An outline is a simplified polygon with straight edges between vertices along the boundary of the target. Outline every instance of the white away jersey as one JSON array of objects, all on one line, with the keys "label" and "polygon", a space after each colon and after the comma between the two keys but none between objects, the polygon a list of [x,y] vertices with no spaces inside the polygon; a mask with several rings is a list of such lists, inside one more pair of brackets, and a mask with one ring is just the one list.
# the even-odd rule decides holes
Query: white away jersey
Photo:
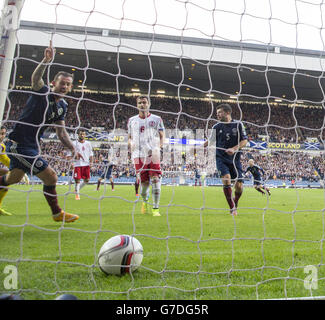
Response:
[{"label": "white away jersey", "polygon": [[78,141],[73,141],[73,143],[77,152],[78,152],[82,155],[83,159],[77,160],[74,161],[74,166],[77,167],[85,166],[89,166],[89,160],[92,155],[93,157],[93,152],[91,144],[89,141],[85,141],[82,143],[77,140]]},{"label": "white away jersey", "polygon": [[165,130],[163,122],[160,116],[149,114],[146,118],[142,118],[138,115],[130,118],[128,122],[128,133],[131,137],[132,149],[132,159],[148,156],[148,150],[160,150],[160,140],[159,131],[163,131]]}]

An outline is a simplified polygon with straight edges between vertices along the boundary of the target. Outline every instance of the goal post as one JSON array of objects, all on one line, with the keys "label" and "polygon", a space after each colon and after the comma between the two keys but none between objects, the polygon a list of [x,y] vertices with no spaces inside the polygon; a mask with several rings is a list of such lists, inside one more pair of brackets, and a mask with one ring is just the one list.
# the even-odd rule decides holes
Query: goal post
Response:
[{"label": "goal post", "polygon": [[[2,122],[4,110],[8,92],[8,88],[10,85],[10,79],[11,73],[17,41],[17,32],[19,28],[20,16],[22,8],[23,8],[24,0],[5,0],[1,13],[0,28],[0,36],[1,34],[0,42],[0,118]],[[12,80],[15,82],[15,79]]]}]

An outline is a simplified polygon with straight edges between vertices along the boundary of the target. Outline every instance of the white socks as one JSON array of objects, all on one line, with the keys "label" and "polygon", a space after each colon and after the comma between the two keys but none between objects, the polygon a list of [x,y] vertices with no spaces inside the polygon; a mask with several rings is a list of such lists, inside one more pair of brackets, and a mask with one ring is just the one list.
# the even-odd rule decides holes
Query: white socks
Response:
[{"label": "white socks", "polygon": [[149,184],[145,183],[142,183],[141,186],[141,195],[143,199],[144,202],[147,202],[149,198]]},{"label": "white socks", "polygon": [[81,189],[86,185],[87,185],[87,182],[86,184],[83,180],[81,184],[80,182],[75,184],[75,192],[79,195]]},{"label": "white socks", "polygon": [[80,185],[80,189],[78,190],[80,190],[86,185],[88,184],[83,181],[82,182]]},{"label": "white socks", "polygon": [[156,182],[152,182],[152,188],[153,204],[153,208],[156,209],[159,207],[160,198],[161,190],[161,179],[160,179]]},{"label": "white socks", "polygon": [[75,190],[76,194],[78,194],[79,196],[80,188],[80,183],[75,183]]}]

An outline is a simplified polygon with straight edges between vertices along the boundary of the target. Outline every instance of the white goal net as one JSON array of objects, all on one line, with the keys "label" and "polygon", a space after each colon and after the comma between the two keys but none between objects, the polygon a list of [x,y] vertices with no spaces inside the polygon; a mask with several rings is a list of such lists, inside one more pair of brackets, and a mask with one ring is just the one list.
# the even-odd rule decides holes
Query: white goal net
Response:
[{"label": "white goal net", "polygon": [[[29,147],[19,143],[14,150],[11,145],[16,142],[10,132],[26,124],[42,137],[37,144],[41,158],[49,164],[58,180],[37,175],[43,163],[35,160],[27,172],[29,184],[22,181],[8,185],[4,184],[12,173],[0,179],[0,248],[0,294],[17,294],[26,299],[53,299],[62,294],[73,294],[79,299],[179,300],[258,299],[318,299],[324,297],[324,240],[325,236],[324,149],[325,134],[324,79],[324,2],[319,0],[300,1],[250,0],[237,1],[167,0],[101,0],[85,1],[65,0],[1,1],[0,80],[0,110],[6,135],[0,158],[5,155],[31,158]],[[139,113],[136,99],[139,95],[150,96],[150,113],[161,117],[166,131],[161,156],[161,188],[158,217],[141,213],[143,202],[141,185],[135,190],[137,177],[128,148],[128,120]],[[247,135],[247,144],[241,149],[241,162],[244,173],[244,188],[237,207],[238,216],[231,216],[224,192],[222,174],[216,166],[216,145],[203,146],[218,121],[216,109],[223,102],[232,107],[232,119],[243,122]],[[50,109],[54,75],[61,71],[73,74],[73,88],[63,96],[68,108],[63,122],[70,140],[76,142],[82,130],[93,151],[89,181],[81,176],[78,188],[69,150],[60,137],[60,112],[51,117],[27,114],[44,101],[46,110]],[[121,276],[103,274],[98,265],[98,253],[105,241],[116,235],[133,235],[143,245],[143,261],[137,271]],[[58,223],[51,218],[51,209],[55,210],[52,189],[43,189],[43,181],[56,185],[58,205],[63,211],[80,216],[74,223]],[[35,91],[34,73],[50,43],[56,50],[54,58],[47,61],[41,76],[47,89]],[[261,183],[257,183],[247,169],[251,158],[262,170]],[[151,181],[148,211],[155,207],[154,185]],[[28,131],[22,131],[21,141],[28,141]],[[7,185],[9,191],[1,200],[1,194]],[[11,169],[22,168],[11,160]],[[113,163],[111,176],[104,175]]]}]

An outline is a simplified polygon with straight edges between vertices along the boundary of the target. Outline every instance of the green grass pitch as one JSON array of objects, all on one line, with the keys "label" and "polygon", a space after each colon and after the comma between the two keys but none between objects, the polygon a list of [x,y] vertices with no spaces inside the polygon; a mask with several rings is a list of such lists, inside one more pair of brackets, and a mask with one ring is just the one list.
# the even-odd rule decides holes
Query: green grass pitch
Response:
[{"label": "green grass pitch", "polygon": [[[325,226],[324,211],[325,203],[324,190],[282,189],[272,189],[272,197],[263,196],[251,188],[246,187],[239,204],[238,217],[231,217],[221,187],[202,188],[185,186],[171,187],[163,186],[161,200],[161,217],[140,214],[141,201],[136,201],[133,186],[117,186],[113,193],[109,185],[96,193],[94,184],[82,189],[81,201],[76,201],[68,186],[58,186],[59,204],[69,212],[79,214],[80,219],[73,223],[63,225],[53,221],[40,186],[17,186],[12,187],[4,201],[4,206],[13,216],[0,216],[0,293],[17,292],[25,299],[53,299],[60,294],[69,292],[81,299],[262,299],[315,296],[325,295],[325,277],[324,252]],[[103,243],[115,234],[134,234],[143,245],[144,255],[142,265],[136,272],[122,276],[108,276],[101,272],[97,264],[97,255]],[[18,290],[6,290],[3,283],[7,275],[3,271],[7,265],[15,265],[18,269]],[[303,284],[307,275],[303,268],[309,265],[317,265],[318,289],[307,290]]]}]

